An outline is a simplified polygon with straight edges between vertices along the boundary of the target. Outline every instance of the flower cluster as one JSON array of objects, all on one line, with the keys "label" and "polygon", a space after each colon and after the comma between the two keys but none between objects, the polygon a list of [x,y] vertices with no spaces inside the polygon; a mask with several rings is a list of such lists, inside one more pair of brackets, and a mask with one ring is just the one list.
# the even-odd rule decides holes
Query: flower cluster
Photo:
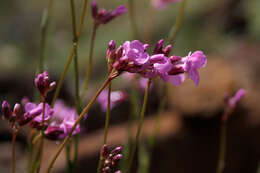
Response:
[{"label": "flower cluster", "polygon": [[[3,101],[2,106],[2,115],[3,119],[8,120],[12,129],[29,124],[31,128],[34,128],[40,130],[45,129],[44,133],[46,137],[50,139],[59,140],[65,138],[68,134],[75,122],[78,116],[76,110],[65,106],[62,101],[57,101],[54,106],[54,108],[51,108],[48,103],[43,104],[42,102],[38,104],[34,103],[28,101],[28,99],[22,99],[22,105],[17,103],[12,111],[9,104],[7,101]],[[48,92],[51,91],[56,84],[55,82],[50,82],[49,77],[47,72],[40,73],[35,79],[35,84],[41,94],[45,98]],[[80,126],[78,125],[74,131],[73,135],[80,132]],[[44,111],[44,117],[42,116]]]},{"label": "flower cluster", "polygon": [[[57,100],[55,104],[53,109],[54,111],[53,115],[50,120],[50,122],[47,128],[44,133],[47,138],[54,140],[60,140],[65,138],[68,134],[72,128],[78,116],[78,115],[75,109],[65,106],[64,102],[60,100]],[[72,134],[73,135],[74,135],[80,132],[80,127],[78,124]]]},{"label": "flower cluster", "polygon": [[152,0],[151,2],[152,6],[159,10],[161,10],[165,8],[165,6],[166,8],[168,4],[172,3],[176,3],[180,1],[181,0]]},{"label": "flower cluster", "polygon": [[107,10],[103,8],[99,11],[98,10],[98,6],[96,0],[93,0],[92,3],[91,10],[92,8],[92,17],[94,18],[95,24],[96,26],[100,24],[105,24],[109,22],[118,16],[122,14],[126,13],[127,10],[125,6],[123,5],[118,6],[116,9],[108,11]]},{"label": "flower cluster", "polygon": [[114,148],[116,149],[110,150],[109,149],[107,145],[103,145],[102,149],[101,147],[100,155],[102,159],[103,157],[103,163],[101,171],[101,173],[121,173],[121,171],[114,171],[115,167],[117,162],[121,160],[123,156],[121,153],[122,152],[122,148],[121,146]]},{"label": "flower cluster", "polygon": [[[127,94],[125,92],[121,91],[113,91],[112,93],[111,91],[110,100],[110,109],[111,109],[117,104],[126,100],[127,98]],[[102,111],[106,112],[107,108],[108,100],[108,90],[103,90],[99,96],[97,100],[100,103]]]},{"label": "flower cluster", "polygon": [[167,45],[164,49],[163,46],[164,40],[159,40],[155,47],[152,55],[148,54],[147,50],[149,46],[148,44],[144,44],[137,40],[131,41],[133,42],[127,41],[116,49],[114,41],[110,41],[107,51],[107,59],[109,64],[119,73],[126,71],[132,73],[137,73],[141,74],[144,78],[153,78],[159,76],[162,80],[166,82],[170,81],[174,85],[179,86],[185,79],[185,73],[187,73],[187,77],[193,80],[197,86],[199,83],[199,76],[198,69],[205,67],[207,62],[207,58],[202,51],[196,51],[193,53],[189,53],[187,57],[172,56],[168,57],[173,46]]}]

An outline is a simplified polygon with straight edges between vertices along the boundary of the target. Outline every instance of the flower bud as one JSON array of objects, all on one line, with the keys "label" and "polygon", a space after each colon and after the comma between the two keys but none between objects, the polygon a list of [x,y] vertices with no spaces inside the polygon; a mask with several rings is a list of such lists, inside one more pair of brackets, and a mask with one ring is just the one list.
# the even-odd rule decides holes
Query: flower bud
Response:
[{"label": "flower bud", "polygon": [[12,116],[12,109],[11,111],[10,106],[8,102],[4,100],[2,104],[2,118],[5,120],[9,120]]},{"label": "flower bud", "polygon": [[46,71],[38,75],[35,79],[35,85],[41,94],[42,96],[46,97],[48,92],[52,90],[56,85],[56,83],[54,82],[50,83],[50,78],[49,80],[48,72]]},{"label": "flower bud", "polygon": [[120,147],[117,147],[113,150],[111,152],[112,155],[116,155],[122,152],[123,147],[122,146],[118,146]]},{"label": "flower bud", "polygon": [[96,0],[92,0],[91,9],[93,19],[94,17],[95,19],[98,13],[98,8]]},{"label": "flower bud", "polygon": [[100,156],[104,158],[108,157],[109,154],[108,147],[106,144],[104,144],[101,149],[100,152]]},{"label": "flower bud", "polygon": [[171,46],[170,44],[166,46],[163,50],[163,54],[168,57],[172,49],[172,44]]},{"label": "flower bud", "polygon": [[163,43],[164,45],[164,40],[162,39],[158,41],[154,49],[153,54],[161,54],[162,53]]}]

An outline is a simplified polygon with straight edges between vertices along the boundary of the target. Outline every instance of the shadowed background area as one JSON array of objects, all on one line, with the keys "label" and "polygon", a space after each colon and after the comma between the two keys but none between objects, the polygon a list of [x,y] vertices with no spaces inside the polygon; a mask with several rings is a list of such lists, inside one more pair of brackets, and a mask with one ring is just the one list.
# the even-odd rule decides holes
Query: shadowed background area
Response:
[{"label": "shadowed background area", "polygon": [[[247,92],[246,97],[232,114],[228,122],[226,166],[223,173],[257,173],[260,157],[260,109],[259,105],[260,71],[260,0],[255,0],[188,0],[182,27],[173,45],[173,53],[180,56],[186,56],[190,51],[203,50],[208,59],[207,67],[200,70],[201,84],[197,87],[188,79],[181,87],[169,86],[169,90],[166,109],[162,117],[154,151],[150,152],[148,147],[139,147],[132,172],[145,173],[143,169],[138,169],[138,165],[147,166],[147,156],[151,158],[150,173],[166,172],[187,173],[207,173],[216,171],[219,147],[220,118],[224,110],[223,97],[225,93],[234,94],[237,89],[245,88]],[[20,0],[2,1],[0,8],[0,101],[7,100],[12,105],[26,96],[32,100],[38,99],[33,83],[40,57],[40,24],[43,11],[47,6],[47,1]],[[58,80],[67,61],[72,43],[72,31],[69,1],[54,0],[46,44],[46,57],[44,69],[48,70],[52,80]],[[98,28],[95,46],[93,70],[86,96],[84,100],[84,106],[94,94],[107,75],[107,68],[105,56],[108,43],[112,38],[118,46],[126,40],[132,40],[132,33],[128,13]],[[167,39],[169,31],[175,21],[178,10],[179,4],[169,5],[165,10],[159,11],[151,7],[149,0],[135,0],[136,11],[139,39],[148,43],[153,47],[159,39]],[[76,172],[95,172],[103,137],[103,130],[105,119],[105,113],[101,112],[100,105],[95,104],[88,113],[88,120],[83,122],[79,150],[79,160]],[[113,146],[126,144],[128,136],[127,120],[131,117],[131,104],[129,99],[115,107],[112,111],[111,124],[107,143]],[[159,104],[162,98],[161,84],[158,80],[151,91],[148,103],[147,114],[144,124],[141,143],[146,146],[153,130]],[[87,15],[79,43],[79,66],[80,86],[82,86],[87,65],[93,22],[90,13],[90,0],[88,4]],[[11,134],[7,122],[0,119],[0,172],[10,172],[11,162]],[[17,140],[17,173],[25,172],[26,163],[28,127],[20,130]],[[73,65],[71,65],[63,87],[60,96],[69,105],[74,105],[74,88]],[[48,141],[45,145],[43,169],[45,169],[56,149],[58,142]],[[127,5],[127,0],[97,0],[100,8],[112,9],[121,4]],[[113,90],[132,91],[131,86],[125,78],[120,77],[113,82]],[[54,166],[53,172],[60,173],[65,172],[65,156],[63,152]],[[82,0],[75,0],[77,20],[80,16]],[[143,93],[138,90],[141,103]],[[51,101],[53,91],[46,100]]]}]

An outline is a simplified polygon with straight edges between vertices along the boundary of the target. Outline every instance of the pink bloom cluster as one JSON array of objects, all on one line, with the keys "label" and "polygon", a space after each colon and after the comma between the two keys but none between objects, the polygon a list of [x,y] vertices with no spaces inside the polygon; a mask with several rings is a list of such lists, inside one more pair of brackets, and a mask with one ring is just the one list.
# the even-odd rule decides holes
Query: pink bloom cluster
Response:
[{"label": "pink bloom cluster", "polygon": [[181,0],[151,0],[151,2],[152,6],[159,10],[161,10],[165,8],[165,6],[166,8],[168,4],[172,3],[176,3],[180,1]]},{"label": "pink bloom cluster", "polygon": [[[40,130],[45,129],[45,136],[49,138],[49,139],[58,140],[65,138],[68,134],[72,128],[78,116],[76,110],[65,106],[65,104],[61,101],[57,101],[52,109],[46,102],[45,105],[45,111],[44,108],[43,103],[37,104],[30,102],[26,99],[23,99],[22,106],[19,104],[15,104],[14,108],[12,111],[9,104],[7,101],[3,101],[2,106],[2,115],[3,119],[8,120],[10,123],[11,128],[15,128],[18,126],[23,126],[29,124],[33,128]],[[35,84],[42,96],[46,97],[48,92],[53,89],[56,83],[54,82],[50,82],[49,77],[47,72],[40,73],[35,79]],[[80,126],[78,125],[74,131],[73,135],[80,132]],[[44,111],[44,117],[42,116]]]},{"label": "pink bloom cluster", "polygon": [[[75,109],[71,108],[66,106],[63,101],[59,100],[57,100],[55,104],[53,109],[54,111],[53,115],[50,120],[50,122],[46,130],[45,131],[45,135],[50,139],[56,140],[59,139],[64,139],[68,134],[72,128],[74,124],[77,119],[78,115]],[[80,132],[80,127],[78,124],[72,134],[74,135]]]},{"label": "pink bloom cluster", "polygon": [[137,40],[131,41],[133,42],[127,41],[116,49],[113,39],[109,44],[107,51],[107,59],[109,64],[120,73],[125,71],[132,73],[138,73],[146,78],[150,78],[159,77],[166,82],[170,81],[174,85],[179,86],[185,79],[185,73],[187,73],[187,77],[193,80],[197,86],[199,83],[199,76],[198,69],[205,67],[207,62],[207,58],[202,51],[196,51],[193,53],[189,53],[187,57],[172,56],[168,57],[173,46],[168,45],[163,49],[163,40],[158,41],[155,47],[152,55],[148,54],[147,50],[149,46],[148,44],[144,44]]}]

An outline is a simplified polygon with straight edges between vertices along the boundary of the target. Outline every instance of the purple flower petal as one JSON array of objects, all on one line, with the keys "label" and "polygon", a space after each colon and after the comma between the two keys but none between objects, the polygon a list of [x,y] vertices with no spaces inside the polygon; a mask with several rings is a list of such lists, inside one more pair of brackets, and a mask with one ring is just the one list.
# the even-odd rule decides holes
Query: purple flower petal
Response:
[{"label": "purple flower petal", "polygon": [[173,85],[178,86],[184,82],[185,78],[185,74],[181,74],[177,75],[169,75],[169,80]]}]

